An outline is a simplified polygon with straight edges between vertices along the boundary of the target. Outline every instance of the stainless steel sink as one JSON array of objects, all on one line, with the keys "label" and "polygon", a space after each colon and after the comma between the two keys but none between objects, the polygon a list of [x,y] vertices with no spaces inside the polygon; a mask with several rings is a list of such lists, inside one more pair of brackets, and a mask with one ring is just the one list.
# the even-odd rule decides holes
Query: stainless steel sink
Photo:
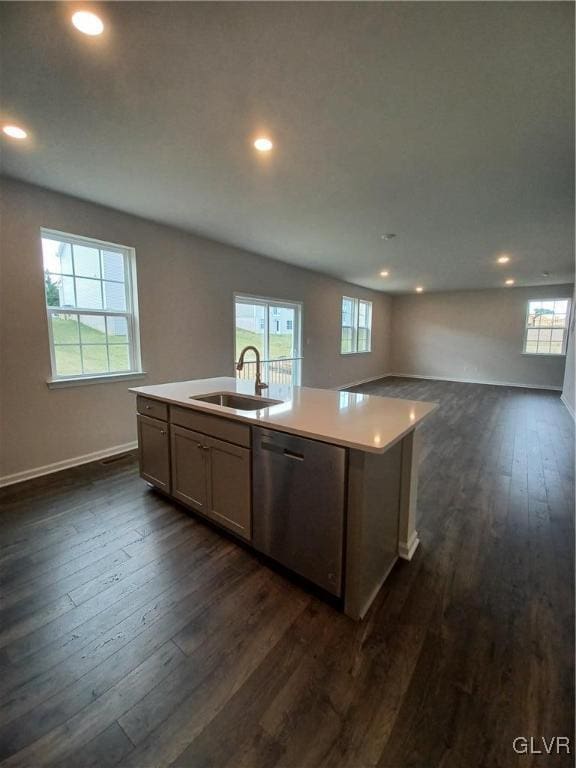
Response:
[{"label": "stainless steel sink", "polygon": [[258,410],[281,403],[283,401],[260,397],[251,397],[229,392],[220,392],[205,395],[191,396],[192,399],[225,407],[240,410],[251,411]]}]

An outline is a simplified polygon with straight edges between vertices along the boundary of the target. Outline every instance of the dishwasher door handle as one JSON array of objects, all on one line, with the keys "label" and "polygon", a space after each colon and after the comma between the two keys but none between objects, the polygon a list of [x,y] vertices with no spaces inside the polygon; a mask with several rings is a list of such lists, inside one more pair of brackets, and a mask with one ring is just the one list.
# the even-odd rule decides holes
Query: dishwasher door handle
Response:
[{"label": "dishwasher door handle", "polygon": [[295,452],[276,444],[272,442],[266,442],[262,440],[261,443],[261,448],[265,450],[279,454],[293,460],[302,461],[304,460],[304,455],[301,453]]}]

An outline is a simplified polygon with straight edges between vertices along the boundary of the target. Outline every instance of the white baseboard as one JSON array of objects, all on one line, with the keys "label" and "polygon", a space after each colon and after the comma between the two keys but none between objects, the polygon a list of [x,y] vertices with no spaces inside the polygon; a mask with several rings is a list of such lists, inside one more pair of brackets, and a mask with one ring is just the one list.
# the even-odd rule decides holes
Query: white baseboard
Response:
[{"label": "white baseboard", "polygon": [[564,394],[562,394],[560,399],[574,420],[576,421],[576,415],[572,407],[568,401],[564,396]]},{"label": "white baseboard", "polygon": [[558,386],[549,386],[526,384],[515,382],[506,382],[490,380],[468,379],[417,374],[395,373],[391,373],[386,376],[391,377],[409,378],[450,382],[476,384],[534,389],[545,390],[562,391],[562,387]]},{"label": "white baseboard", "polygon": [[335,387],[336,390],[340,391],[348,389],[353,387],[358,386],[382,379],[387,378],[394,374],[384,373],[379,375],[360,380],[340,386]]},{"label": "white baseboard", "polygon": [[420,542],[417,531],[413,530],[409,540],[407,542],[403,541],[398,541],[398,554],[400,558],[407,560],[411,560]]},{"label": "white baseboard", "polygon": [[97,451],[80,456],[12,474],[0,477],[0,487],[4,487],[38,477],[50,474],[66,469],[120,454],[135,450],[137,447],[137,441],[134,441],[121,445],[114,446],[103,450]]}]

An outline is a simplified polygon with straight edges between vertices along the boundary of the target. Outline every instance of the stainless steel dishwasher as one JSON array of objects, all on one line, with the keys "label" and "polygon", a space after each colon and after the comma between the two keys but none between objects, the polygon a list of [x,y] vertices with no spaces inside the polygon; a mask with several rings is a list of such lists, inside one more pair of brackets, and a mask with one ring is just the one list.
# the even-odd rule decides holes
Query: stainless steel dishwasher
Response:
[{"label": "stainless steel dishwasher", "polygon": [[343,448],[262,428],[253,428],[253,543],[255,548],[334,595],[342,596],[342,568],[344,536],[346,478],[346,450]]}]

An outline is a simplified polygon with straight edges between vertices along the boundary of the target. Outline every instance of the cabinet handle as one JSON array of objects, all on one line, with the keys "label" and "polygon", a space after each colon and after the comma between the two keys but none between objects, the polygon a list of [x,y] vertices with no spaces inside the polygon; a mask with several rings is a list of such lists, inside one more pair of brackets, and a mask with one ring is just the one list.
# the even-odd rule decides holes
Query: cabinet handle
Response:
[{"label": "cabinet handle", "polygon": [[147,405],[146,404],[145,409],[148,410],[152,409],[152,406],[151,405]]},{"label": "cabinet handle", "polygon": [[161,435],[165,435],[167,434],[166,430],[162,429],[161,428],[160,433]]}]

